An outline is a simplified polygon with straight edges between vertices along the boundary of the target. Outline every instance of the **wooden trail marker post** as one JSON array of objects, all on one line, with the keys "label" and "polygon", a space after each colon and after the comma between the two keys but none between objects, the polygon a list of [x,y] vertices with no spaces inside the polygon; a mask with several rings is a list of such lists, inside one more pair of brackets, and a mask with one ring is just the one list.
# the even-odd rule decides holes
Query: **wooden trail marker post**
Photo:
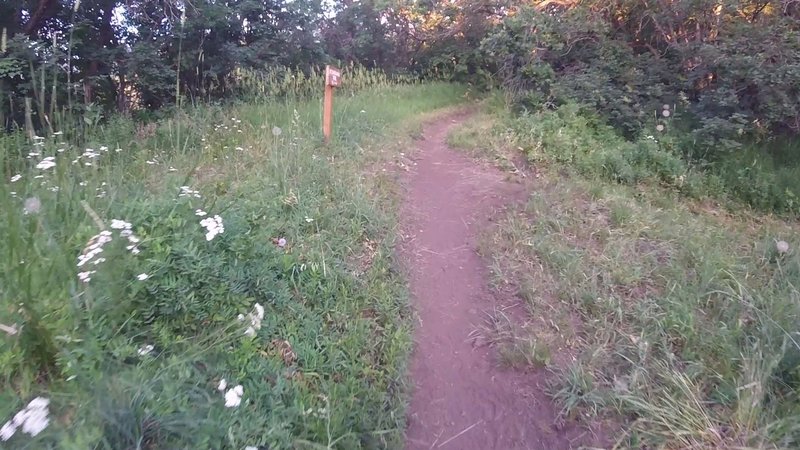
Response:
[{"label": "wooden trail marker post", "polygon": [[341,81],[341,71],[337,68],[327,65],[325,71],[325,84],[323,108],[323,134],[326,143],[330,142],[332,132],[333,98],[333,91],[335,87],[339,86]]}]

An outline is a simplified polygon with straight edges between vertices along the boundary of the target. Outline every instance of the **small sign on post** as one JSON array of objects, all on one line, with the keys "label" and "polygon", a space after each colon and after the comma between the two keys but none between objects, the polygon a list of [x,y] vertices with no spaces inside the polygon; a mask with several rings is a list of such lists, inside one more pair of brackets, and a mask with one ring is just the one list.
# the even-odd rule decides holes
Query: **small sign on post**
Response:
[{"label": "small sign on post", "polygon": [[339,69],[332,66],[326,66],[325,73],[325,85],[323,111],[323,133],[326,144],[330,141],[332,130],[333,100],[333,88],[339,86],[341,81],[341,73]]}]

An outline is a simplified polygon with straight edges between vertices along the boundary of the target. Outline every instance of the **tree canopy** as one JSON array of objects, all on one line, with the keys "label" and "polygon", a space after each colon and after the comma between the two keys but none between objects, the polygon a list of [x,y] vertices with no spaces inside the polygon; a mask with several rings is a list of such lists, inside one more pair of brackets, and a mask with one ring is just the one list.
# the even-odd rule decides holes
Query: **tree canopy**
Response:
[{"label": "tree canopy", "polygon": [[502,85],[520,106],[539,101],[555,103],[572,100],[594,107],[624,134],[636,134],[662,103],[681,104],[694,121],[693,132],[712,146],[735,147],[736,136],[800,132],[800,0],[552,0],[517,2],[509,0],[347,0],[329,3],[318,0],[146,0],[24,0],[0,4],[0,23],[3,33],[0,79],[2,121],[7,129],[22,124],[26,114],[41,127],[59,110],[94,108],[115,111],[160,108],[182,97],[201,100],[220,98],[229,93],[237,70],[289,67],[303,71],[324,63],[352,63],[420,77],[442,77],[486,87]]}]

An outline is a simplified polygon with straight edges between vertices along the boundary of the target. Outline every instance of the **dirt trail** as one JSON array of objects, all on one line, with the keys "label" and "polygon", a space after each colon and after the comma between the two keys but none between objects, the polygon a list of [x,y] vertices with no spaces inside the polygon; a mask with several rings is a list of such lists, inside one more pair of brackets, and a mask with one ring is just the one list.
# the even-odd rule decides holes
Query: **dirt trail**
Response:
[{"label": "dirt trail", "polygon": [[441,119],[427,126],[415,156],[417,164],[407,178],[408,190],[404,210],[404,235],[403,256],[409,272],[413,306],[419,318],[415,333],[415,346],[411,366],[414,389],[408,417],[407,449],[457,449],[470,450],[555,449],[570,448],[568,437],[554,429],[554,409],[541,392],[541,374],[508,371],[498,368],[490,347],[474,347],[469,335],[486,317],[484,311],[491,310],[497,301],[489,290],[486,266],[475,250],[477,236],[498,209],[521,198],[525,191],[521,185],[507,182],[503,174],[494,168],[483,166],[447,147],[446,134],[466,116],[459,114]]}]

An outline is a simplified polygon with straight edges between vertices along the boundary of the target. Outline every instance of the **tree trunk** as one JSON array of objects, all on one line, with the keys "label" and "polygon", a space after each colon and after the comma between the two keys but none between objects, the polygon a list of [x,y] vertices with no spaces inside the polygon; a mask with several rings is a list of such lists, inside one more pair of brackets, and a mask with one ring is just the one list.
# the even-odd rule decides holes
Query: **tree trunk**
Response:
[{"label": "tree trunk", "polygon": [[[107,2],[103,8],[103,14],[99,25],[98,42],[98,50],[105,47],[110,48],[114,37],[113,29],[111,25],[111,21],[113,10],[116,5],[116,0]],[[94,99],[94,78],[99,74],[101,61],[96,55],[90,62],[87,72],[84,78],[84,99],[86,104],[91,103]]]},{"label": "tree trunk", "polygon": [[58,2],[55,0],[40,0],[36,8],[24,28],[24,33],[33,39],[35,39],[42,24],[45,20],[53,16],[58,8]]}]

